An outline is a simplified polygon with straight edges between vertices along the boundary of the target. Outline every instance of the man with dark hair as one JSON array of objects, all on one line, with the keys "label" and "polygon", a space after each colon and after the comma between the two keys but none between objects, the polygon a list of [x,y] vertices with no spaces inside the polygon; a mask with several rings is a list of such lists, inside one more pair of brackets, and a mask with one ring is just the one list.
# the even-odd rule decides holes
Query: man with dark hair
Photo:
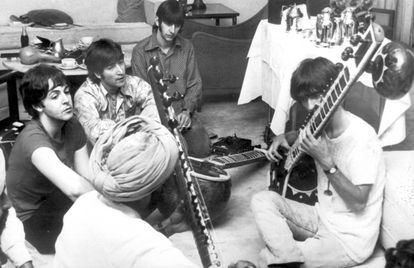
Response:
[{"label": "man with dark hair", "polygon": [[190,41],[181,37],[179,33],[183,26],[185,16],[183,7],[175,0],[168,0],[161,3],[157,11],[152,35],[137,43],[133,50],[131,64],[133,74],[143,78],[148,81],[147,71],[152,57],[157,56],[160,60],[161,66],[165,75],[175,75],[179,79],[169,86],[167,93],[170,95],[178,91],[183,97],[181,100],[175,101],[172,105],[177,115],[177,119],[179,124],[179,128],[188,144],[189,155],[200,157],[204,157],[210,155],[210,142],[207,132],[197,117],[196,111],[200,108],[202,92],[202,83],[195,57],[193,45]]},{"label": "man with dark hair", "polygon": [[120,121],[132,115],[144,115],[159,120],[158,112],[154,100],[150,85],[142,79],[138,77],[127,75],[125,68],[124,55],[119,44],[109,39],[101,39],[92,43],[86,53],[85,61],[88,71],[88,78],[80,87],[75,94],[74,99],[75,113],[83,127],[89,140],[92,145],[96,142],[100,135]]},{"label": "man with dark hair", "polygon": [[[260,192],[253,197],[251,205],[258,228],[266,244],[266,248],[261,251],[261,258],[264,267],[300,267],[303,263],[307,267],[350,267],[362,263],[372,254],[378,238],[382,209],[383,193],[385,182],[385,170],[381,145],[373,128],[360,118],[347,111],[340,104],[330,118],[320,136],[317,140],[307,127],[299,132],[298,141],[300,145],[299,149],[308,154],[315,160],[318,176],[317,181],[318,203],[312,206],[281,197],[278,193],[271,191]],[[309,111],[322,103],[327,92],[338,75],[338,68],[326,58],[319,58],[303,60],[292,76],[290,93],[293,99],[301,104]],[[285,135],[283,134],[275,137],[267,153],[269,160],[279,161],[282,157],[277,150],[281,146],[289,148]]]},{"label": "man with dark hair", "polygon": [[73,116],[72,99],[63,73],[55,67],[42,64],[31,69],[25,73],[20,88],[24,106],[32,119],[18,136],[10,154],[6,180],[8,193],[19,218],[23,222],[26,238],[40,253],[46,254],[53,253],[55,240],[61,229],[63,216],[78,196],[92,189],[90,184],[84,179],[89,175],[88,162],[88,155],[86,147],[86,136],[80,124]]}]

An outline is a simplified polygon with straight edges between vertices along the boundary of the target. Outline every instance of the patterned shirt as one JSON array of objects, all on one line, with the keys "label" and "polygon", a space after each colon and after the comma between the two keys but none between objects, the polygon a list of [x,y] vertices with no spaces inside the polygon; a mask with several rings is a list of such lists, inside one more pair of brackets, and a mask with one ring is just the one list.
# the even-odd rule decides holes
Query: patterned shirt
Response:
[{"label": "patterned shirt", "polygon": [[194,48],[192,44],[189,40],[182,38],[179,34],[175,39],[174,44],[170,49],[167,54],[163,53],[160,48],[156,37],[156,33],[153,33],[152,35],[137,43],[133,50],[131,63],[132,69],[132,73],[148,81],[147,71],[150,59],[154,56],[158,56],[165,76],[170,75],[174,75],[178,77],[178,80],[169,85],[167,92],[170,96],[177,91],[184,96],[184,98],[173,103],[174,110],[178,113],[185,109],[192,113],[198,108],[201,102],[202,88],[202,82],[196,61],[194,52]]},{"label": "patterned shirt", "polygon": [[125,84],[117,95],[115,100],[102,85],[94,83],[88,78],[77,91],[74,97],[74,101],[75,113],[84,129],[89,140],[93,145],[99,137],[99,136],[118,122],[132,115],[140,115],[147,116],[160,121],[150,85],[138,77],[126,75],[126,80]]}]

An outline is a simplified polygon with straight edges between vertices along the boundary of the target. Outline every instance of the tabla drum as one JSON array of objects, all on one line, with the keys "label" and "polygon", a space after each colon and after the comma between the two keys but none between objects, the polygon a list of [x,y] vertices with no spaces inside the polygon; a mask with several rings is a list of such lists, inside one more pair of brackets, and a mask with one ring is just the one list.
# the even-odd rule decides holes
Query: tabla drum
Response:
[{"label": "tabla drum", "polygon": [[[199,184],[205,203],[211,219],[213,220],[217,218],[223,213],[231,195],[231,177],[227,172],[221,169],[208,170],[204,170],[194,166],[194,171],[191,172],[193,179],[197,180]],[[175,174],[173,174],[164,184],[157,193],[157,207],[164,217],[168,217],[176,208],[180,200],[177,186],[175,180]]]}]

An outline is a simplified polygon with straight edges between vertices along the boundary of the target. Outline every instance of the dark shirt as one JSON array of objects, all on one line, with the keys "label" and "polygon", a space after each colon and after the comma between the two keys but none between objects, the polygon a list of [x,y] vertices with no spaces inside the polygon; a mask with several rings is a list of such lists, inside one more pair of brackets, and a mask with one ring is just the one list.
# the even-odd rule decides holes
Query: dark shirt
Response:
[{"label": "dark shirt", "polygon": [[62,141],[57,141],[49,137],[41,124],[38,120],[33,120],[28,123],[18,137],[9,157],[9,165],[6,177],[6,183],[9,196],[16,211],[18,217],[23,221],[31,217],[41,205],[46,200],[59,189],[34,166],[31,159],[33,152],[37,149],[43,147],[47,147],[52,149],[63,163],[69,167],[73,168],[74,153],[86,145],[86,136],[80,124],[77,119],[74,117],[64,125],[62,132]]},{"label": "dark shirt", "polygon": [[132,69],[132,73],[144,79],[148,82],[147,70],[149,66],[150,59],[154,56],[158,56],[165,76],[170,75],[174,75],[178,77],[178,80],[169,85],[167,92],[170,95],[177,91],[185,97],[182,100],[174,102],[173,106],[176,113],[180,113],[183,109],[187,109],[192,114],[199,106],[201,102],[202,90],[202,82],[196,61],[194,52],[194,48],[192,44],[189,40],[182,38],[179,34],[175,39],[172,47],[167,54],[163,53],[160,48],[156,37],[156,33],[153,33],[152,35],[137,43],[133,50],[131,63]]}]

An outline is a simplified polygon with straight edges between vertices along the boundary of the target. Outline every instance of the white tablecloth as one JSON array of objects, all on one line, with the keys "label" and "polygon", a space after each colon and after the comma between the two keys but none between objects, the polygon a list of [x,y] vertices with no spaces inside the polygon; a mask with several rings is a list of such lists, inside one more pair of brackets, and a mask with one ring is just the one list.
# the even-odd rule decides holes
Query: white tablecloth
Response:
[{"label": "white tablecloth", "polygon": [[[338,47],[324,48],[318,47],[308,39],[305,39],[301,33],[286,32],[284,26],[267,23],[267,20],[262,20],[259,24],[252,42],[248,55],[249,59],[240,95],[238,100],[238,104],[244,104],[249,102],[256,98],[261,96],[263,101],[270,105],[275,111],[270,127],[275,134],[279,134],[284,132],[285,124],[288,116],[289,108],[293,102],[290,96],[290,79],[293,72],[302,60],[306,58],[313,58],[319,56],[323,56],[334,62],[342,62],[341,55],[344,47]],[[405,138],[405,118],[404,114],[411,104],[408,94],[398,100],[386,100],[383,114],[379,127],[378,134],[384,146],[399,143]],[[372,82],[370,74],[365,73],[360,77],[359,81],[368,86],[372,87]]]}]

